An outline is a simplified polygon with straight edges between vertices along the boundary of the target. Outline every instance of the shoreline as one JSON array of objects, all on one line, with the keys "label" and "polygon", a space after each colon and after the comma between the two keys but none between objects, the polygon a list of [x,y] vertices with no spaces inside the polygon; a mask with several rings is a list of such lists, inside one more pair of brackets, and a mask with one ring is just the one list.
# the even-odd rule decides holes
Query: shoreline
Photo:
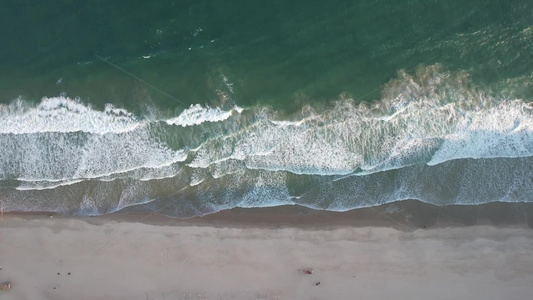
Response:
[{"label": "shoreline", "polygon": [[493,202],[476,205],[460,205],[438,206],[415,200],[404,200],[372,207],[361,208],[342,212],[319,210],[297,205],[285,205],[272,207],[252,208],[233,208],[202,216],[196,216],[189,218],[178,218],[160,213],[139,212],[129,208],[116,212],[97,216],[87,216],[65,215],[54,212],[3,212],[3,216],[13,216],[30,219],[36,217],[49,217],[77,219],[93,224],[99,224],[110,221],[125,222],[137,222],[152,225],[225,227],[235,228],[264,227],[274,227],[278,226],[302,228],[310,227],[333,228],[340,226],[357,227],[388,227],[404,231],[448,227],[458,227],[479,225],[533,227],[533,203],[521,203]]}]

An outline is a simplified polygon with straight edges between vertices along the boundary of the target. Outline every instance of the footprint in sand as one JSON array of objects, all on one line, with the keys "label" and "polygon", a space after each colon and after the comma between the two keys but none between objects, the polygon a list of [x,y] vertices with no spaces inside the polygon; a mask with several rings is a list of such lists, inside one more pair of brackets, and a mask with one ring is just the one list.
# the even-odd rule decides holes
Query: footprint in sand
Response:
[{"label": "footprint in sand", "polygon": [[166,249],[161,250],[160,255],[160,263],[164,264],[168,259],[169,255],[169,251],[170,252],[168,248],[164,248]]},{"label": "footprint in sand", "polygon": [[192,259],[190,258],[192,257],[187,257],[182,261],[181,265],[184,267],[188,266],[190,263]]},{"label": "footprint in sand", "polygon": [[183,296],[179,299],[186,300],[191,300],[192,294],[189,292],[185,292],[181,295]]},{"label": "footprint in sand", "polygon": [[101,254],[104,250],[112,245],[112,243],[108,241],[103,241],[105,242],[100,243],[99,247],[94,251],[93,256],[96,256]]}]

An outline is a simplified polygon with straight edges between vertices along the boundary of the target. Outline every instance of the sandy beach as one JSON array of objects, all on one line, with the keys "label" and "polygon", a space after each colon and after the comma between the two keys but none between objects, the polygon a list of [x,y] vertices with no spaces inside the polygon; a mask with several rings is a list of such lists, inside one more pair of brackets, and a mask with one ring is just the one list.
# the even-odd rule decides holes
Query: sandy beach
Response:
[{"label": "sandy beach", "polygon": [[295,219],[294,223],[278,220],[269,215],[262,218],[275,221],[254,223],[260,216],[235,217],[236,223],[226,215],[183,221],[150,215],[135,215],[80,218],[59,216],[10,214],[0,217],[0,282],[11,282],[10,291],[0,291],[0,299],[318,299],[529,299],[533,290],[533,230],[525,225],[499,226],[480,224],[472,226],[437,226],[427,229],[404,226],[391,219],[389,223],[343,224],[325,221],[317,214],[308,217],[309,222]]}]

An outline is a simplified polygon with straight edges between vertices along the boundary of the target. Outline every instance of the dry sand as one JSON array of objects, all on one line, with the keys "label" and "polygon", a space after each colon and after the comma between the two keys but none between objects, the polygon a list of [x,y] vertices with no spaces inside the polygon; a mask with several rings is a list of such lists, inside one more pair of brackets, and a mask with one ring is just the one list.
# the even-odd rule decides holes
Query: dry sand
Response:
[{"label": "dry sand", "polygon": [[[241,223],[235,226],[196,222],[162,222],[156,225],[139,221],[139,217],[68,218],[62,217],[4,215],[0,220],[0,282],[10,281],[12,286],[10,291],[0,291],[0,299],[304,299],[530,299],[533,294],[533,230],[524,226],[499,226],[483,225],[421,229],[407,231],[384,226],[316,225],[288,225]],[[314,274],[305,274],[304,269],[312,269]]]}]

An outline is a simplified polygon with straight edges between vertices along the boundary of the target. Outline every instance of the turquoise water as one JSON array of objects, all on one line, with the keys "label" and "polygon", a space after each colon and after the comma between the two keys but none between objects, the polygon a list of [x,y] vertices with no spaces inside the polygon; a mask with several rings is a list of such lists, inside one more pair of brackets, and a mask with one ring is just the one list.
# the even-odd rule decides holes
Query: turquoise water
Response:
[{"label": "turquoise water", "polygon": [[533,99],[533,9],[530,1],[366,1],[226,1],[137,1],[121,2],[93,1],[86,3],[27,1],[0,4],[0,36],[5,43],[0,49],[0,191],[3,211],[55,211],[72,214],[102,214],[130,207],[184,217],[209,213],[238,206],[251,207],[299,204],[314,208],[340,211],[415,198],[436,205],[487,203],[492,201],[529,202],[533,173],[533,117],[531,103]]}]

